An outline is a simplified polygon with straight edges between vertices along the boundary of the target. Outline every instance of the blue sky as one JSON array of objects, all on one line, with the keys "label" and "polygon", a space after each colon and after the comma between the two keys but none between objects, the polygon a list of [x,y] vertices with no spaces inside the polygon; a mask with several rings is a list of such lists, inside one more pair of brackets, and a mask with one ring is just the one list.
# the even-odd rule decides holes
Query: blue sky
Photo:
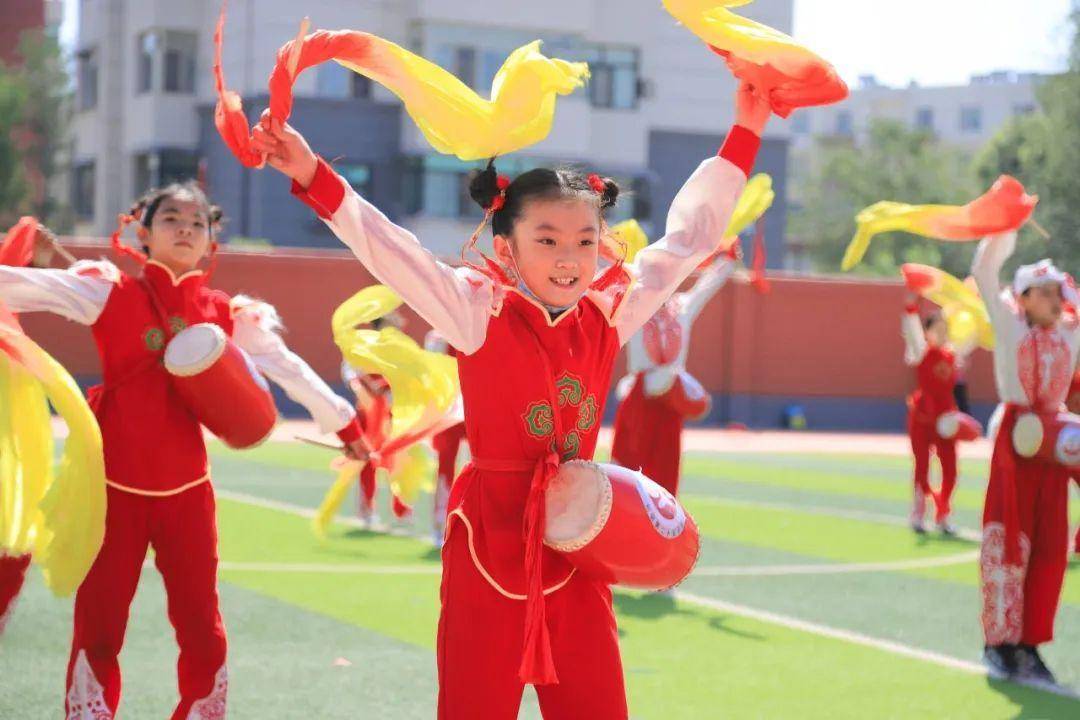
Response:
[{"label": "blue sky", "polygon": [[[833,62],[847,80],[854,82],[861,74],[874,74],[886,84],[905,85],[911,80],[930,85],[965,83],[970,75],[1003,69],[1048,72],[1062,69],[1070,38],[1066,18],[1074,0],[795,0],[794,36]],[[78,0],[65,0],[65,22],[60,33],[70,45],[74,40]],[[661,0],[625,0],[637,3]],[[297,4],[297,13],[302,12],[303,2]],[[508,3],[532,0],[499,0]],[[756,0],[763,4],[780,0]]]},{"label": "blue sky", "polygon": [[794,36],[834,63],[846,80],[853,81],[861,74],[873,74],[889,85],[906,85],[911,79],[926,85],[965,84],[969,76],[1002,69],[1024,71],[1053,71],[1063,69],[1071,35],[1066,21],[1073,0],[795,0]]}]

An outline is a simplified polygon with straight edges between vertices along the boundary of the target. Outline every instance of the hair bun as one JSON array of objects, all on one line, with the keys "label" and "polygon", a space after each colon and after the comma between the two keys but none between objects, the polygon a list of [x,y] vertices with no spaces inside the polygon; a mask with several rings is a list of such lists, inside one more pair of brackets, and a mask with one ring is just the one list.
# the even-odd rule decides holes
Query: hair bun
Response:
[{"label": "hair bun", "polygon": [[616,205],[620,193],[620,189],[618,185],[612,178],[603,177],[604,188],[601,194],[601,209],[607,209]]},{"label": "hair bun", "polygon": [[483,209],[488,209],[492,204],[501,191],[498,174],[492,158],[485,169],[474,171],[470,179],[469,186],[470,197]]}]

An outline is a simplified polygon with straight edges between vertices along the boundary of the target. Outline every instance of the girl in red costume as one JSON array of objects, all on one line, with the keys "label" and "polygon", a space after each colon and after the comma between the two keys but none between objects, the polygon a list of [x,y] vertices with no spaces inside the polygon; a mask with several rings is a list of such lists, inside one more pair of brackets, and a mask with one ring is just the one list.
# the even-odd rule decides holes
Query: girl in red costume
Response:
[{"label": "girl in red costume", "polygon": [[619,191],[613,181],[563,170],[535,169],[512,181],[497,175],[492,164],[474,178],[470,190],[491,220],[497,259],[455,270],[437,261],[410,232],[394,225],[313,154],[301,136],[266,113],[254,137],[269,164],[294,179],[293,192],[313,208],[376,277],[399,294],[456,349],[472,460],[453,484],[443,557],[442,608],[438,633],[439,718],[516,718],[524,685],[534,684],[545,718],[627,718],[627,709],[611,592],[608,586],[579,575],[564,557],[544,546],[544,491],[563,460],[592,457],[616,353],[718,246],[753,163],[770,110],[768,103],[744,85],[737,97],[737,121],[718,156],[704,161],[675,198],[668,217],[666,237],[640,253],[630,268],[617,264],[596,279],[604,209],[613,205]]},{"label": "girl in red costume", "polygon": [[[911,527],[917,533],[925,533],[924,520],[927,498],[932,498],[936,508],[935,521],[938,528],[944,535],[956,535],[949,521],[952,495],[956,484],[957,468],[956,440],[942,437],[936,425],[943,414],[957,411],[954,393],[956,378],[956,355],[948,344],[948,327],[943,316],[936,311],[920,321],[916,296],[909,295],[902,321],[902,332],[905,342],[905,362],[916,370],[917,387],[908,398],[908,431],[914,456],[913,506],[910,518]],[[939,492],[932,491],[929,481],[931,449],[936,455],[941,466],[942,482]]]},{"label": "girl in red costume", "polygon": [[138,276],[127,275],[109,262],[78,262],[66,271],[0,267],[0,298],[15,312],[49,311],[91,327],[101,360],[104,382],[89,396],[102,431],[108,487],[108,504],[104,544],[76,597],[65,706],[68,718],[114,718],[121,696],[120,654],[131,604],[149,546],[165,583],[169,615],[179,645],[178,678],[180,697],[172,719],[206,720],[224,718],[227,686],[225,629],[218,609],[215,504],[202,428],[178,395],[161,361],[169,337],[190,324],[208,322],[218,324],[263,372],[309,410],[325,432],[334,432],[358,454],[359,429],[352,406],[337,396],[300,358],[288,350],[277,332],[276,314],[270,306],[240,296],[233,298],[207,286],[207,275],[196,266],[213,249],[215,229],[220,215],[197,186],[186,183],[151,192],[133,209],[146,255],[127,249],[143,263]]},{"label": "girl in red costume", "polygon": [[627,348],[628,376],[618,383],[617,394],[621,401],[616,414],[611,461],[638,470],[677,496],[680,472],[682,434],[684,421],[699,419],[707,415],[711,407],[711,397],[699,382],[686,371],[691,327],[704,307],[724,285],[736,267],[735,258],[724,256],[704,269],[691,290],[673,295],[629,342]]},{"label": "girl in red costume", "polygon": [[994,362],[996,386],[1004,407],[997,430],[984,509],[980,569],[983,604],[984,662],[993,675],[1036,684],[1052,685],[1056,681],[1041,657],[1037,646],[1051,641],[1067,563],[1069,536],[1067,504],[1070,471],[1064,465],[1036,458],[1023,458],[1015,452],[1012,437],[1018,418],[1027,413],[1059,413],[1064,407],[1080,348],[1080,324],[1074,314],[1062,314],[1066,303],[1077,304],[1076,291],[1068,277],[1047,260],[1017,269],[1011,288],[1001,290],[999,278],[1002,266],[1015,250],[1016,232],[984,238],[975,255],[972,272],[988,311],[995,335]]}]

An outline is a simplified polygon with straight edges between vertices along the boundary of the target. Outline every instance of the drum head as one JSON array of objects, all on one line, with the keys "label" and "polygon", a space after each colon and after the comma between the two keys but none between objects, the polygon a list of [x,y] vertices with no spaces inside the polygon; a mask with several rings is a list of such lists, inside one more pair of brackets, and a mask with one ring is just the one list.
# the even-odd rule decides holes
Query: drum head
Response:
[{"label": "drum head", "polygon": [[200,323],[184,329],[171,340],[166,348],[164,359],[165,367],[171,374],[183,377],[195,375],[204,371],[216,362],[222,355],[227,345],[227,337],[220,327],[211,323]]},{"label": "drum head", "polygon": [[572,461],[562,465],[557,476],[551,482],[546,493],[546,523],[545,542],[551,547],[562,552],[574,552],[592,541],[605,525],[611,510],[612,491],[610,482],[597,464],[581,461]]}]

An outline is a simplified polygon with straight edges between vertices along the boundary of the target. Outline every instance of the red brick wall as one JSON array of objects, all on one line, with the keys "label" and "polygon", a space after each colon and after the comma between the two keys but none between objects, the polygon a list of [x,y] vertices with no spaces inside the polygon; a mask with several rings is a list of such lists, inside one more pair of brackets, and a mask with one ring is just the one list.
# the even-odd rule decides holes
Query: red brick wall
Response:
[{"label": "red brick wall", "polygon": [[[899,282],[793,277],[772,277],[772,293],[762,296],[740,281],[731,282],[703,312],[694,329],[688,369],[711,391],[738,394],[870,398],[901,398],[910,388],[913,374],[902,364],[903,343],[898,329],[904,290]],[[337,379],[340,357],[330,335],[329,320],[335,306],[374,280],[348,251],[283,251],[270,255],[222,252],[213,285],[231,293],[245,292],[275,304],[286,324],[288,344],[328,379]],[[25,328],[76,375],[97,375],[99,366],[88,330],[67,321],[41,315],[23,316]],[[995,397],[989,353],[976,352],[969,378],[973,399],[990,401]],[[408,331],[420,340],[427,327],[410,311]],[[73,248],[80,257],[101,256],[103,248]]]}]

